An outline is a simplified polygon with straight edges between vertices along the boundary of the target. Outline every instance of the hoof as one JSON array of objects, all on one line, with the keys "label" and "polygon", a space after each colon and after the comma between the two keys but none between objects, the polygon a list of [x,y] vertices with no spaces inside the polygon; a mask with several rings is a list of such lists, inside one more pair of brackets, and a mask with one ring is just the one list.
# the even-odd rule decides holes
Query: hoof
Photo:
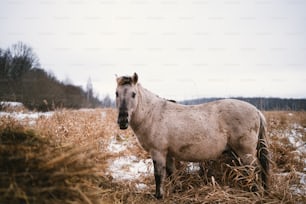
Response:
[{"label": "hoof", "polygon": [[163,195],[159,193],[158,193],[156,194],[155,195],[156,199],[162,199],[163,197]]},{"label": "hoof", "polygon": [[250,189],[251,192],[258,192],[259,190],[257,186],[255,185],[253,185]]}]

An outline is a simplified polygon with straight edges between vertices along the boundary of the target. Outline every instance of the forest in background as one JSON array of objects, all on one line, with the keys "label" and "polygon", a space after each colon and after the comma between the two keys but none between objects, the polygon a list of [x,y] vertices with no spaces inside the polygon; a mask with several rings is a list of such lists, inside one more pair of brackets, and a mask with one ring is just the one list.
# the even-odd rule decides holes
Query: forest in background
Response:
[{"label": "forest in background", "polygon": [[[0,101],[15,101],[23,103],[28,109],[33,110],[44,111],[53,110],[57,108],[71,108],[75,109],[84,108],[109,107],[114,107],[115,103],[108,95],[101,100],[94,92],[91,80],[88,80],[85,91],[81,86],[77,86],[70,83],[60,81],[51,73],[46,72],[40,65],[38,56],[34,52],[32,48],[22,42],[18,42],[10,47],[5,49],[0,48]],[[236,99],[246,101],[254,105],[261,110],[290,110],[297,111],[306,110],[306,99],[293,99],[271,98],[259,98],[261,97],[252,98],[236,97]],[[181,101],[179,103],[187,105],[194,105],[204,103],[224,98],[201,98]]]},{"label": "forest in background", "polygon": [[[263,110],[269,111],[270,110],[284,110],[301,111],[305,111],[306,109],[306,99],[293,99],[287,98],[289,99],[283,98],[277,98],[249,97],[233,97],[233,99],[237,99],[240,100],[245,101],[252,104],[258,108],[258,109]],[[185,100],[180,102],[181,104],[188,105],[195,105],[209,102],[217,100],[224,99],[225,98],[198,98],[200,99]]]},{"label": "forest in background", "polygon": [[93,87],[90,80],[87,83],[86,90],[83,90],[81,86],[77,86],[72,84],[61,82],[51,73],[46,72],[40,65],[38,56],[34,52],[32,48],[22,42],[18,42],[10,47],[5,49],[0,48],[0,101],[15,101],[23,103],[28,109],[42,111],[54,110],[56,108],[91,108],[107,106],[111,106],[112,101],[108,96],[101,100],[96,96],[94,94]]}]

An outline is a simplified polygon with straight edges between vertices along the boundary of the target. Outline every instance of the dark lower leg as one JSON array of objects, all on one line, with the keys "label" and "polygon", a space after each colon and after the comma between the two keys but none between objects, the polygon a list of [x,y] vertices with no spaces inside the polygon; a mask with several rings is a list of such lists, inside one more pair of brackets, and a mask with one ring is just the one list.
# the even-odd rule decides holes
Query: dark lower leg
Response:
[{"label": "dark lower leg", "polygon": [[161,163],[155,160],[153,160],[154,168],[154,172],[156,187],[156,195],[155,195],[157,199],[159,199],[163,198],[163,183],[165,175],[165,166]]}]

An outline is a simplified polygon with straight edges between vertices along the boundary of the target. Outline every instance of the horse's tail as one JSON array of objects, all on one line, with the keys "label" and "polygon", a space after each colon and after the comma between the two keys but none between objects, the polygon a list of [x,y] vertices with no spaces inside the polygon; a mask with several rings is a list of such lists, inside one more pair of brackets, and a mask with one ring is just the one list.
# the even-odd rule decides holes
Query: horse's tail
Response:
[{"label": "horse's tail", "polygon": [[262,184],[265,190],[267,190],[268,189],[269,175],[270,161],[269,154],[266,137],[266,123],[265,118],[262,113],[259,112],[260,118],[260,125],[258,137],[257,151],[257,155],[261,168],[260,175]]}]

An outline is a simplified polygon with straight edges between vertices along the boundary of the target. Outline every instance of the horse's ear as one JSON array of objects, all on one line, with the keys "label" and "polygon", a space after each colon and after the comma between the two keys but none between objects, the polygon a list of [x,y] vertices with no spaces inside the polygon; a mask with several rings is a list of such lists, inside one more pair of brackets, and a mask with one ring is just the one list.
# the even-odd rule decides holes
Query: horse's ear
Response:
[{"label": "horse's ear", "polygon": [[119,78],[117,74],[115,74],[117,84],[119,84],[120,76]]},{"label": "horse's ear", "polygon": [[137,73],[133,73],[135,74],[133,75],[132,80],[133,84],[136,84],[138,81],[138,77]]}]

